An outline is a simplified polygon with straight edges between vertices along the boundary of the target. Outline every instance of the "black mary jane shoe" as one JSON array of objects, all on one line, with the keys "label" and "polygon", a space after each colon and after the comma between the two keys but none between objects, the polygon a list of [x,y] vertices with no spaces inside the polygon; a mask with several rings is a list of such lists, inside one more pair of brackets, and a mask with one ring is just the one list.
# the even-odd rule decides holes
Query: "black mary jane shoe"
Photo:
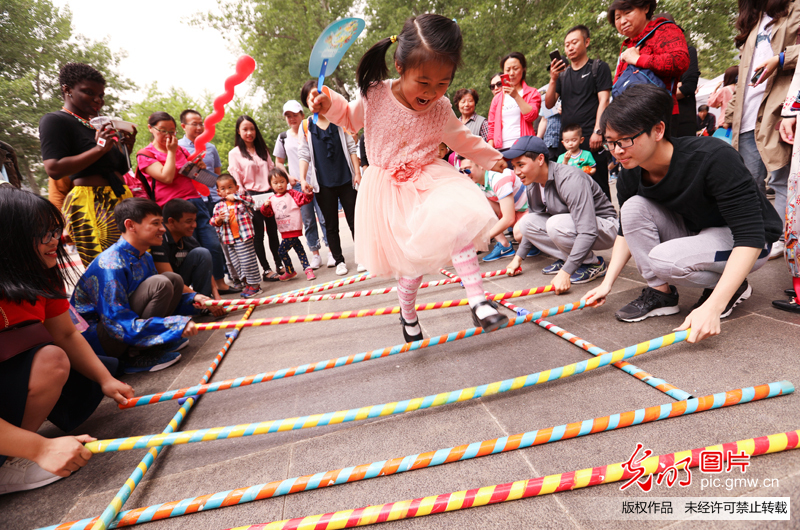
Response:
[{"label": "black mary jane shoe", "polygon": [[[498,311],[498,305],[494,302],[489,300],[485,300],[470,308],[471,309],[473,321],[476,327],[481,327],[486,332],[494,331],[504,324],[508,322],[508,317]],[[476,313],[475,309],[484,305],[487,305],[496,310],[496,313],[488,316],[483,319],[479,319]]]},{"label": "black mary jane shoe", "polygon": [[418,318],[415,322],[406,322],[402,316],[400,316],[400,320],[402,325],[402,329],[404,338],[407,343],[423,340],[423,336],[420,327],[420,333],[415,335],[411,335],[406,331],[406,326],[414,326],[419,324]]},{"label": "black mary jane shoe", "polygon": [[796,296],[795,290],[792,288],[784,290],[784,292],[785,294],[790,297],[795,298]]}]

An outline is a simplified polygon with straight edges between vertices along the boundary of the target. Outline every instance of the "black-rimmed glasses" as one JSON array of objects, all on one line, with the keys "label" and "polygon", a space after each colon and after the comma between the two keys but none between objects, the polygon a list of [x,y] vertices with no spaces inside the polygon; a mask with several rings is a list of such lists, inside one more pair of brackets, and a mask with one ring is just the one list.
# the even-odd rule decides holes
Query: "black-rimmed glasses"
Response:
[{"label": "black-rimmed glasses", "polygon": [[635,135],[631,137],[623,138],[617,141],[607,141],[603,143],[603,147],[609,152],[613,152],[615,148],[624,149],[631,148],[634,144],[634,140],[646,132],[646,130],[642,130],[642,131]]}]

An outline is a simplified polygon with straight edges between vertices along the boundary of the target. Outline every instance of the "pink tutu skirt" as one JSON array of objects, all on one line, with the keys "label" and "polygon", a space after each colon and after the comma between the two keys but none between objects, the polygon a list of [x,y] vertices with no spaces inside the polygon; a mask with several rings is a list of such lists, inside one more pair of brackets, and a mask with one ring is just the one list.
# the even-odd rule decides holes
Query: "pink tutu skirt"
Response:
[{"label": "pink tutu skirt", "polygon": [[426,274],[434,274],[451,263],[451,255],[471,243],[479,250],[487,250],[490,229],[497,221],[497,217],[484,195],[470,179],[442,160],[437,160],[420,168],[402,167],[389,170],[371,165],[363,176],[357,197],[355,219],[356,226],[355,257],[357,262],[367,267],[370,273],[380,276],[417,277]]}]

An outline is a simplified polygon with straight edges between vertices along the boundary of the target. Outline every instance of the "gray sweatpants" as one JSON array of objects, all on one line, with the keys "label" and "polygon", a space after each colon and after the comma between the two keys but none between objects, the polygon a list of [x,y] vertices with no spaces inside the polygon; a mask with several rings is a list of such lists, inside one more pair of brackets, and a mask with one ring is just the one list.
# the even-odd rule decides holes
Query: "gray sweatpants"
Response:
[{"label": "gray sweatpants", "polygon": [[[715,227],[703,229],[698,233],[689,231],[686,227],[683,217],[656,203],[640,196],[633,196],[624,203],[620,213],[625,239],[641,275],[650,287],[657,287],[666,283],[678,286],[701,288],[714,288],[720,279],[733,248],[733,237],[729,227]],[[750,272],[757,270],[767,262],[771,245],[767,244]]]},{"label": "gray sweatpants", "polygon": [[[530,212],[519,220],[515,228],[515,232],[518,227],[523,238],[516,255],[523,259],[530,250],[530,245],[524,243],[525,239],[543,252],[558,259],[566,261],[571,253],[578,234],[572,217],[568,214],[550,215]],[[598,234],[594,244],[589,252],[583,260],[584,265],[595,261],[594,251],[612,248],[618,232],[618,220],[614,218],[604,218],[596,217]]]}]

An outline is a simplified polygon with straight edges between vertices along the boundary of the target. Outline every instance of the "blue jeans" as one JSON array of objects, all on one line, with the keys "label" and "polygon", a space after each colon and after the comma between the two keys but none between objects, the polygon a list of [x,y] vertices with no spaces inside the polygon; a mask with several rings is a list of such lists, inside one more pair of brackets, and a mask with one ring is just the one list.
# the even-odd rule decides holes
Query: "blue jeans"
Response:
[{"label": "blue jeans", "polygon": [[[749,131],[739,135],[738,151],[742,157],[746,166],[751,173],[762,193],[766,192],[766,183],[767,169],[764,164],[756,144],[754,131]],[[771,173],[770,187],[775,191],[774,207],[782,219],[784,219],[787,202],[787,193],[788,179],[790,168],[790,164],[787,165]]]},{"label": "blue jeans", "polygon": [[[304,228],[304,232],[309,250],[313,251],[317,251],[321,248],[319,239],[319,235],[317,218],[322,228],[323,239],[326,247],[328,246],[325,221],[315,197],[312,202],[301,207],[301,212]],[[302,187],[299,183],[292,188],[302,193]]]},{"label": "blue jeans", "polygon": [[215,279],[224,279],[224,257],[216,231],[209,223],[210,219],[208,211],[208,207],[201,197],[188,200],[197,207],[197,226],[193,235],[204,248],[208,249],[211,254],[212,264],[212,274]]},{"label": "blue jeans", "polygon": [[206,296],[211,297],[212,293],[212,258],[209,250],[201,246],[190,251],[184,259],[177,272],[182,278],[185,285],[190,286],[196,292]]}]

